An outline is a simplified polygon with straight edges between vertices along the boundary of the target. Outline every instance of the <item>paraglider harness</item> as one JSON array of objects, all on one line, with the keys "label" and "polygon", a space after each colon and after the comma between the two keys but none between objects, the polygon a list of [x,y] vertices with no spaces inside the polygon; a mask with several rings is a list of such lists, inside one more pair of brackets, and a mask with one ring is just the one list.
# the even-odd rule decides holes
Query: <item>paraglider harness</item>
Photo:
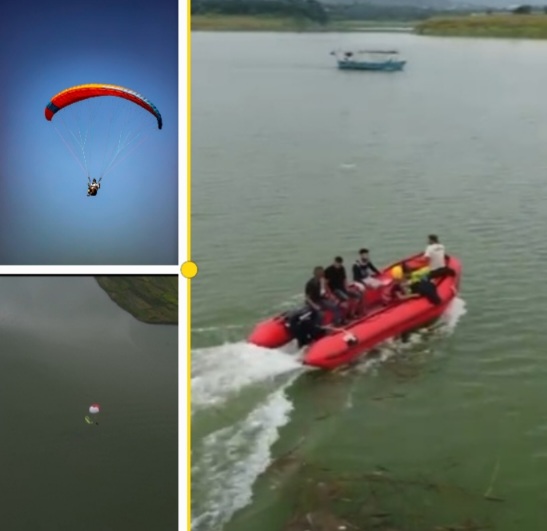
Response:
[{"label": "paraglider harness", "polygon": [[93,183],[88,175],[88,189],[87,196],[96,196],[101,183],[102,177],[97,181],[94,178],[93,182],[94,181]]},{"label": "paraglider harness", "polygon": [[291,312],[287,312],[284,316],[284,325],[289,331],[292,337],[297,340],[298,348],[300,348],[325,335],[325,330],[316,324],[314,311],[307,306]]}]

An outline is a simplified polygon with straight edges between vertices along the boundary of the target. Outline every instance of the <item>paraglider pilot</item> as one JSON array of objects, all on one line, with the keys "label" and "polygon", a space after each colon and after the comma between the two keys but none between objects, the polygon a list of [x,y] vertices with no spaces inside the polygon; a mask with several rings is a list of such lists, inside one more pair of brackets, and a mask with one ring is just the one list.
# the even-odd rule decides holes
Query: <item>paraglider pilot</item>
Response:
[{"label": "paraglider pilot", "polygon": [[95,177],[89,185],[88,183],[88,189],[87,196],[96,196],[98,191],[99,188],[100,190],[100,183],[96,181]]}]

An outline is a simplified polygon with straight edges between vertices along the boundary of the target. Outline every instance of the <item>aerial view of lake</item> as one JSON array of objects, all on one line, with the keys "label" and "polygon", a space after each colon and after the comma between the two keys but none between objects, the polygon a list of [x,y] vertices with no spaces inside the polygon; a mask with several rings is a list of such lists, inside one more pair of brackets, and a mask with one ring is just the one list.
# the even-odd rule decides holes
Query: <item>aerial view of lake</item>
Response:
[{"label": "aerial view of lake", "polygon": [[[0,514],[1,528],[12,531],[48,530],[71,531],[172,531],[177,528],[178,472],[177,326],[147,324],[139,321],[115,304],[92,277],[6,277],[0,277],[0,434],[1,464],[0,491],[2,495]],[[99,413],[90,413],[91,404],[99,404]]]}]

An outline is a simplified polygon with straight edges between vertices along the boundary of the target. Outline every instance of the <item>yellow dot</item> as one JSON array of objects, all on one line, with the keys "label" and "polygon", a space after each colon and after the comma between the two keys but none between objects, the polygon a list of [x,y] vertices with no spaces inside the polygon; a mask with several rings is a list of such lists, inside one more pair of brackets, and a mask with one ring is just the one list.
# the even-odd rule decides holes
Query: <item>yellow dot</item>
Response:
[{"label": "yellow dot", "polygon": [[186,261],[188,262],[183,263],[181,267],[181,274],[185,277],[189,279],[193,278],[197,275],[198,271],[198,267],[195,263],[191,261]]}]

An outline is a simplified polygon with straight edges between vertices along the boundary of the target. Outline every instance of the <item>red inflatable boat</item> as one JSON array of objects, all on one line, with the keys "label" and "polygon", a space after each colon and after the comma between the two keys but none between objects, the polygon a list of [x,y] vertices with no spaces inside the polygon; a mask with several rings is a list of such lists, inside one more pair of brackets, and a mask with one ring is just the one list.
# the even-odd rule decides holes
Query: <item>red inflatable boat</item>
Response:
[{"label": "red inflatable boat", "polygon": [[[419,254],[392,264],[383,269],[377,278],[384,281],[385,286],[375,289],[367,288],[363,302],[366,309],[363,315],[340,328],[331,330],[305,347],[303,360],[304,364],[324,369],[332,369],[350,362],[362,354],[388,339],[397,337],[435,321],[443,314],[458,292],[461,275],[461,262],[453,256],[447,257],[446,266],[453,272],[449,275],[445,275],[432,279],[441,302],[435,305],[423,296],[406,300],[386,302],[386,291],[393,280],[391,276],[392,268],[403,263],[410,269],[414,271],[424,266],[423,255]],[[287,323],[288,313],[284,313],[258,323],[248,338],[248,342],[266,348],[279,348],[293,340],[294,336]],[[328,325],[332,320],[332,312],[325,312],[322,325]],[[343,312],[348,310],[342,305]]]}]

